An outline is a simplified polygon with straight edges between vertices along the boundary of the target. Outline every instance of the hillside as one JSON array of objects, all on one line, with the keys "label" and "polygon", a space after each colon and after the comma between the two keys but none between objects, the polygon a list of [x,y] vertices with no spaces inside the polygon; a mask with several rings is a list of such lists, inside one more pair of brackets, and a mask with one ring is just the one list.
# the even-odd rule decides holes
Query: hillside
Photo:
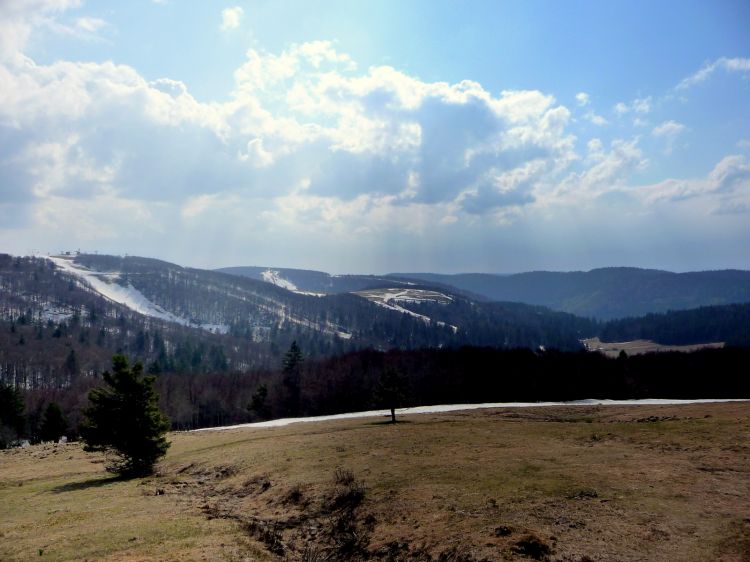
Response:
[{"label": "hillside", "polygon": [[400,273],[393,276],[424,282],[447,285],[475,293],[495,301],[511,301],[544,306],[582,316],[605,320],[714,305],[750,302],[750,271],[730,270],[678,273],[656,270],[619,267],[593,269],[587,272],[532,272],[507,275],[479,274],[464,274],[446,275],[430,273]]},{"label": "hillside", "polygon": [[724,342],[729,345],[750,347],[750,303],[719,306],[706,306],[695,309],[669,312],[661,314],[650,314],[637,318],[626,318],[609,322],[601,327],[600,336],[604,341],[626,341],[640,339],[649,339],[664,344],[688,345],[709,342]]},{"label": "hillside", "polygon": [[747,402],[674,406],[625,406],[511,409],[408,416],[399,425],[384,424],[376,418],[299,424],[273,429],[247,429],[171,434],[172,446],[154,477],[124,481],[106,476],[100,456],[84,454],[79,445],[41,445],[0,452],[1,560],[261,560],[265,561],[358,560],[420,562],[502,560],[709,560],[739,562],[750,556],[746,498],[750,495],[748,447],[739,437],[749,435],[750,408]]},{"label": "hillside", "polygon": [[332,275],[321,271],[268,267],[248,266],[244,267],[230,267],[220,268],[215,271],[272,283],[290,290],[304,293],[321,294],[336,294],[352,292],[375,288],[388,287],[413,284],[408,282],[398,281],[383,276],[361,275]]},{"label": "hillside", "polygon": [[[68,385],[74,377],[103,372],[114,352],[122,351],[143,361],[152,372],[240,372],[277,366],[283,353],[295,339],[308,357],[330,356],[361,348],[379,349],[487,345],[503,347],[548,347],[580,349],[579,339],[595,332],[591,322],[542,308],[515,304],[476,303],[460,295],[434,290],[430,299],[390,296],[386,299],[349,293],[318,296],[296,292],[272,283],[218,272],[188,268],[150,258],[85,255],[40,258],[0,255],[0,380],[25,387]],[[415,283],[409,290],[421,290]]]}]

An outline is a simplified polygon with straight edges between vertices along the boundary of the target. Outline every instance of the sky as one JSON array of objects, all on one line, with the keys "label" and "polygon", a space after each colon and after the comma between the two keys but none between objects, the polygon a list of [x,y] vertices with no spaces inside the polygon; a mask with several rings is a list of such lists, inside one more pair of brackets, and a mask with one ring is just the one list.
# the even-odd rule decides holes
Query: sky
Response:
[{"label": "sky", "polygon": [[0,251],[18,255],[69,250],[154,257],[193,267],[253,265],[315,269],[334,273],[570,271],[610,266],[631,266],[683,271],[750,267],[750,3],[744,0],[572,1],[335,0],[220,2],[201,0],[0,0]]}]

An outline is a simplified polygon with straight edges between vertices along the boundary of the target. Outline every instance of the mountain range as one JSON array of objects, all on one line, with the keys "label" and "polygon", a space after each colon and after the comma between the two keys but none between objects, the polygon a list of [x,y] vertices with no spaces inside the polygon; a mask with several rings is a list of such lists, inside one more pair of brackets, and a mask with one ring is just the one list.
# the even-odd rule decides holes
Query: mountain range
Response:
[{"label": "mountain range", "polygon": [[[728,271],[685,274],[618,268],[571,273],[531,273],[508,276],[473,274],[451,276],[434,274],[334,275],[316,271],[261,267],[243,267],[208,270],[184,267],[151,258],[77,254],[45,257],[17,257],[0,254],[0,379],[26,385],[67,385],[73,376],[104,371],[113,352],[121,351],[142,359],[151,372],[219,372],[278,367],[281,356],[295,339],[308,357],[325,357],[368,347],[381,350],[472,346],[547,348],[581,350],[581,338],[592,337],[631,339],[645,336],[672,344],[717,341],[744,345],[750,327],[750,305],[721,303],[750,302],[750,272]],[[638,315],[641,311],[651,316],[607,322],[600,319]],[[702,307],[659,315],[662,309]]]},{"label": "mountain range", "polygon": [[448,274],[426,273],[393,273],[382,276],[347,275],[335,276],[316,271],[254,267],[232,267],[218,270],[261,280],[272,281],[274,271],[277,278],[289,281],[296,290],[318,292],[327,294],[354,291],[373,285],[412,282],[429,284],[461,292],[476,299],[522,303],[544,306],[551,309],[600,320],[607,320],[707,306],[750,302],[750,271],[728,270],[675,273],[661,270],[626,267],[614,267],[595,269],[588,271],[558,272],[540,271],[505,275],[481,273]]}]

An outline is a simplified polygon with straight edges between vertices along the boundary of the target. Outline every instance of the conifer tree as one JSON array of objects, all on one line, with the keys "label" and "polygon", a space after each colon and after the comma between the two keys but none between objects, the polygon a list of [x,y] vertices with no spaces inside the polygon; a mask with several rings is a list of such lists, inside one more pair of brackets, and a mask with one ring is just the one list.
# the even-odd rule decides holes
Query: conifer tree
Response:
[{"label": "conifer tree", "polygon": [[155,462],[166,453],[169,445],[164,435],[169,428],[169,421],[159,408],[157,402],[158,397],[154,389],[155,376],[142,376],[143,367],[139,362],[130,367],[126,356],[119,354],[114,356],[112,373],[106,372],[102,375],[107,386],[93,389],[89,394],[90,405],[84,412],[86,418],[81,431],[86,451],[103,451],[113,457],[107,470],[126,476],[136,476],[152,473]]},{"label": "conifer tree", "polygon": [[286,411],[287,415],[299,415],[301,404],[301,390],[300,386],[301,372],[301,365],[303,360],[303,356],[301,350],[296,341],[293,341],[283,360],[283,376],[282,381],[284,392],[283,406]]},{"label": "conifer tree", "polygon": [[266,384],[261,384],[252,396],[250,405],[248,406],[248,410],[254,413],[259,419],[268,419],[270,416],[270,409],[267,403],[268,390]]},{"label": "conifer tree", "polygon": [[67,420],[65,418],[61,409],[57,403],[51,401],[45,410],[40,431],[40,437],[42,441],[58,441],[66,432],[68,428]]},{"label": "conifer tree", "polygon": [[21,396],[18,390],[12,386],[0,383],[0,449],[4,449],[12,445],[22,433],[25,425],[24,408],[24,404]]}]

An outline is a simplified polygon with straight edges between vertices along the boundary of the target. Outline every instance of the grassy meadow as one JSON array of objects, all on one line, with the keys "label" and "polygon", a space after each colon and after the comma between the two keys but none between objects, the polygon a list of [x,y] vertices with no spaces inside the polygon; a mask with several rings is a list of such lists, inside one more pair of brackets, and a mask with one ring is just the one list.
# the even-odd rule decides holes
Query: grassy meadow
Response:
[{"label": "grassy meadow", "polygon": [[0,452],[0,560],[425,560],[458,561],[545,559],[550,560],[707,560],[743,561],[750,556],[750,402],[672,406],[539,408],[519,410],[507,409],[405,416],[394,426],[376,418],[300,424],[270,429],[253,428],[170,434],[172,446],[153,477],[123,481],[106,474],[102,456],[84,453],[78,444],[36,446]]}]

